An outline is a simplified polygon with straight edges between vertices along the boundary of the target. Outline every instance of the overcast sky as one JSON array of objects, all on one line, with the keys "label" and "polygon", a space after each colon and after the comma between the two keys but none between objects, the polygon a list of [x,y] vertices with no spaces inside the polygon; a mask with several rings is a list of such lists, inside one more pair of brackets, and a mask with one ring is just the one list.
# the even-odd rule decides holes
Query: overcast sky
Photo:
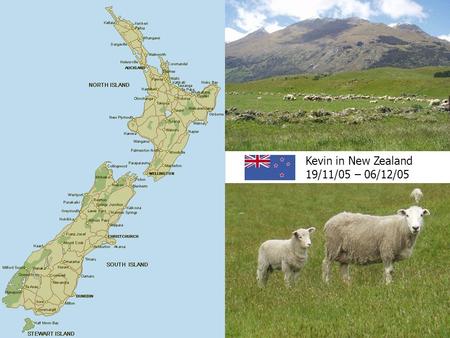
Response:
[{"label": "overcast sky", "polygon": [[225,40],[229,42],[236,40],[260,28],[264,28],[269,32],[276,31],[296,22],[307,19],[329,17],[337,18],[356,17],[367,19],[374,22],[380,22],[392,25],[399,23],[410,23],[418,25],[427,33],[450,41],[450,0],[326,0],[226,0],[226,17]]}]

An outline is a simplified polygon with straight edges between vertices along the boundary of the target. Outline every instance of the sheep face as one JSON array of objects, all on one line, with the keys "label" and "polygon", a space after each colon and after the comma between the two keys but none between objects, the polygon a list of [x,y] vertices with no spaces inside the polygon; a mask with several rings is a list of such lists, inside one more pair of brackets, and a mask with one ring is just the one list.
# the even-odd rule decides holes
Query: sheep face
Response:
[{"label": "sheep face", "polygon": [[421,229],[423,225],[423,217],[427,215],[430,215],[430,212],[426,209],[422,209],[421,207],[413,206],[408,209],[401,209],[397,212],[399,215],[404,217],[407,223],[409,230],[412,234],[418,234]]},{"label": "sheep face", "polygon": [[293,232],[294,239],[298,241],[301,248],[308,248],[310,247],[312,243],[311,244],[310,234],[314,232],[315,228],[313,227],[309,227],[311,228],[305,229],[301,228]]}]

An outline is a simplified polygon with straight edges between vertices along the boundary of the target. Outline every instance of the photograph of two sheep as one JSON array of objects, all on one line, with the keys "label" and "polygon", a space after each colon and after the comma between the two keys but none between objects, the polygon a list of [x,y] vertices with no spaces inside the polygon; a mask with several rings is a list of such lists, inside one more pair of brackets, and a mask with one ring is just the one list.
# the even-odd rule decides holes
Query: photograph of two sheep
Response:
[{"label": "photograph of two sheep", "polygon": [[450,184],[423,184],[419,186],[408,184],[227,184],[226,189],[226,331],[228,337],[447,337],[449,333],[450,293],[449,249],[450,227]]},{"label": "photograph of two sheep", "polygon": [[[333,262],[339,262],[342,278],[345,283],[350,283],[349,264],[364,265],[379,263],[383,263],[385,284],[392,283],[393,263],[410,257],[412,253],[417,238],[424,223],[424,216],[430,215],[430,211],[419,206],[412,206],[407,209],[399,209],[395,215],[383,216],[364,215],[360,213],[342,212],[329,219],[324,225],[325,241],[325,252],[322,267],[323,282],[329,283],[330,279],[331,266]],[[316,230],[315,226],[305,229],[301,228],[293,231],[290,239],[284,240],[269,240],[260,245],[258,257],[257,279],[260,287],[264,287],[271,272],[275,270],[281,270],[284,274],[284,279],[287,287],[291,287],[293,282],[297,280],[303,267],[307,262],[307,250],[312,245],[311,234]],[[411,194],[417,204],[423,195],[419,188],[415,188]]]},{"label": "photograph of two sheep", "polygon": [[[450,184],[416,184],[226,184],[226,337],[450,337]],[[450,151],[450,5],[449,1],[399,0],[343,0],[337,1],[225,0],[226,130],[226,151]]]}]

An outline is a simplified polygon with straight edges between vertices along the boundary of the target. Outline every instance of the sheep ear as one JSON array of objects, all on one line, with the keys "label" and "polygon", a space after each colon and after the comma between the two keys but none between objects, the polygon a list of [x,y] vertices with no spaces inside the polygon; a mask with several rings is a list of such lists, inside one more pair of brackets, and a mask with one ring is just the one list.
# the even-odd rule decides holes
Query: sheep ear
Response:
[{"label": "sheep ear", "polygon": [[406,214],[406,210],[404,209],[399,209],[397,212],[398,216],[399,215],[405,216]]},{"label": "sheep ear", "polygon": [[298,238],[298,234],[297,231],[293,231],[292,234],[295,238]]},{"label": "sheep ear", "polygon": [[311,227],[307,229],[309,232],[309,233],[313,233],[316,229],[315,227]]},{"label": "sheep ear", "polygon": [[423,211],[422,216],[429,215],[430,215],[430,211],[427,209],[423,209]]}]

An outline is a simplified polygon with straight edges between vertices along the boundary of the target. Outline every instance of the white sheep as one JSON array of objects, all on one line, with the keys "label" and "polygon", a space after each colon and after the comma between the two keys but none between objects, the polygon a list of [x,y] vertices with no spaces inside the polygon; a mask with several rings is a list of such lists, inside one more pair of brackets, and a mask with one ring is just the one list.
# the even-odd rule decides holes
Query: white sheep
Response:
[{"label": "white sheep", "polygon": [[286,94],[285,96],[284,94],[283,100],[292,101],[296,100],[296,97],[292,94]]},{"label": "white sheep", "polygon": [[419,204],[420,200],[423,198],[423,194],[421,190],[422,189],[416,188],[411,192],[410,197],[413,198],[415,200],[416,204]]},{"label": "white sheep", "polygon": [[257,100],[261,100],[262,98],[263,97],[259,96],[258,95]]},{"label": "white sheep", "polygon": [[374,103],[375,104],[379,102],[376,100],[370,100],[369,103]]},{"label": "white sheep", "polygon": [[330,268],[333,261],[339,262],[342,277],[345,283],[350,283],[349,264],[365,265],[383,262],[385,283],[388,284],[392,281],[393,263],[410,257],[415,243],[423,224],[423,217],[430,214],[429,210],[416,206],[412,206],[407,209],[400,209],[396,215],[384,216],[376,216],[344,212],[334,216],[326,222],[324,228],[326,241],[325,248],[325,257],[323,261],[323,280],[328,283],[330,276]]},{"label": "white sheep", "polygon": [[264,287],[266,284],[270,273],[276,270],[281,270],[285,275],[284,279],[287,287],[291,287],[298,279],[300,270],[305,264],[307,260],[307,250],[311,245],[310,234],[315,231],[314,226],[307,229],[301,228],[293,232],[291,238],[287,240],[269,240],[260,245],[258,257],[257,279],[259,287]]},{"label": "white sheep", "polygon": [[440,105],[441,101],[438,99],[430,99],[429,102],[429,106],[436,106]]}]

